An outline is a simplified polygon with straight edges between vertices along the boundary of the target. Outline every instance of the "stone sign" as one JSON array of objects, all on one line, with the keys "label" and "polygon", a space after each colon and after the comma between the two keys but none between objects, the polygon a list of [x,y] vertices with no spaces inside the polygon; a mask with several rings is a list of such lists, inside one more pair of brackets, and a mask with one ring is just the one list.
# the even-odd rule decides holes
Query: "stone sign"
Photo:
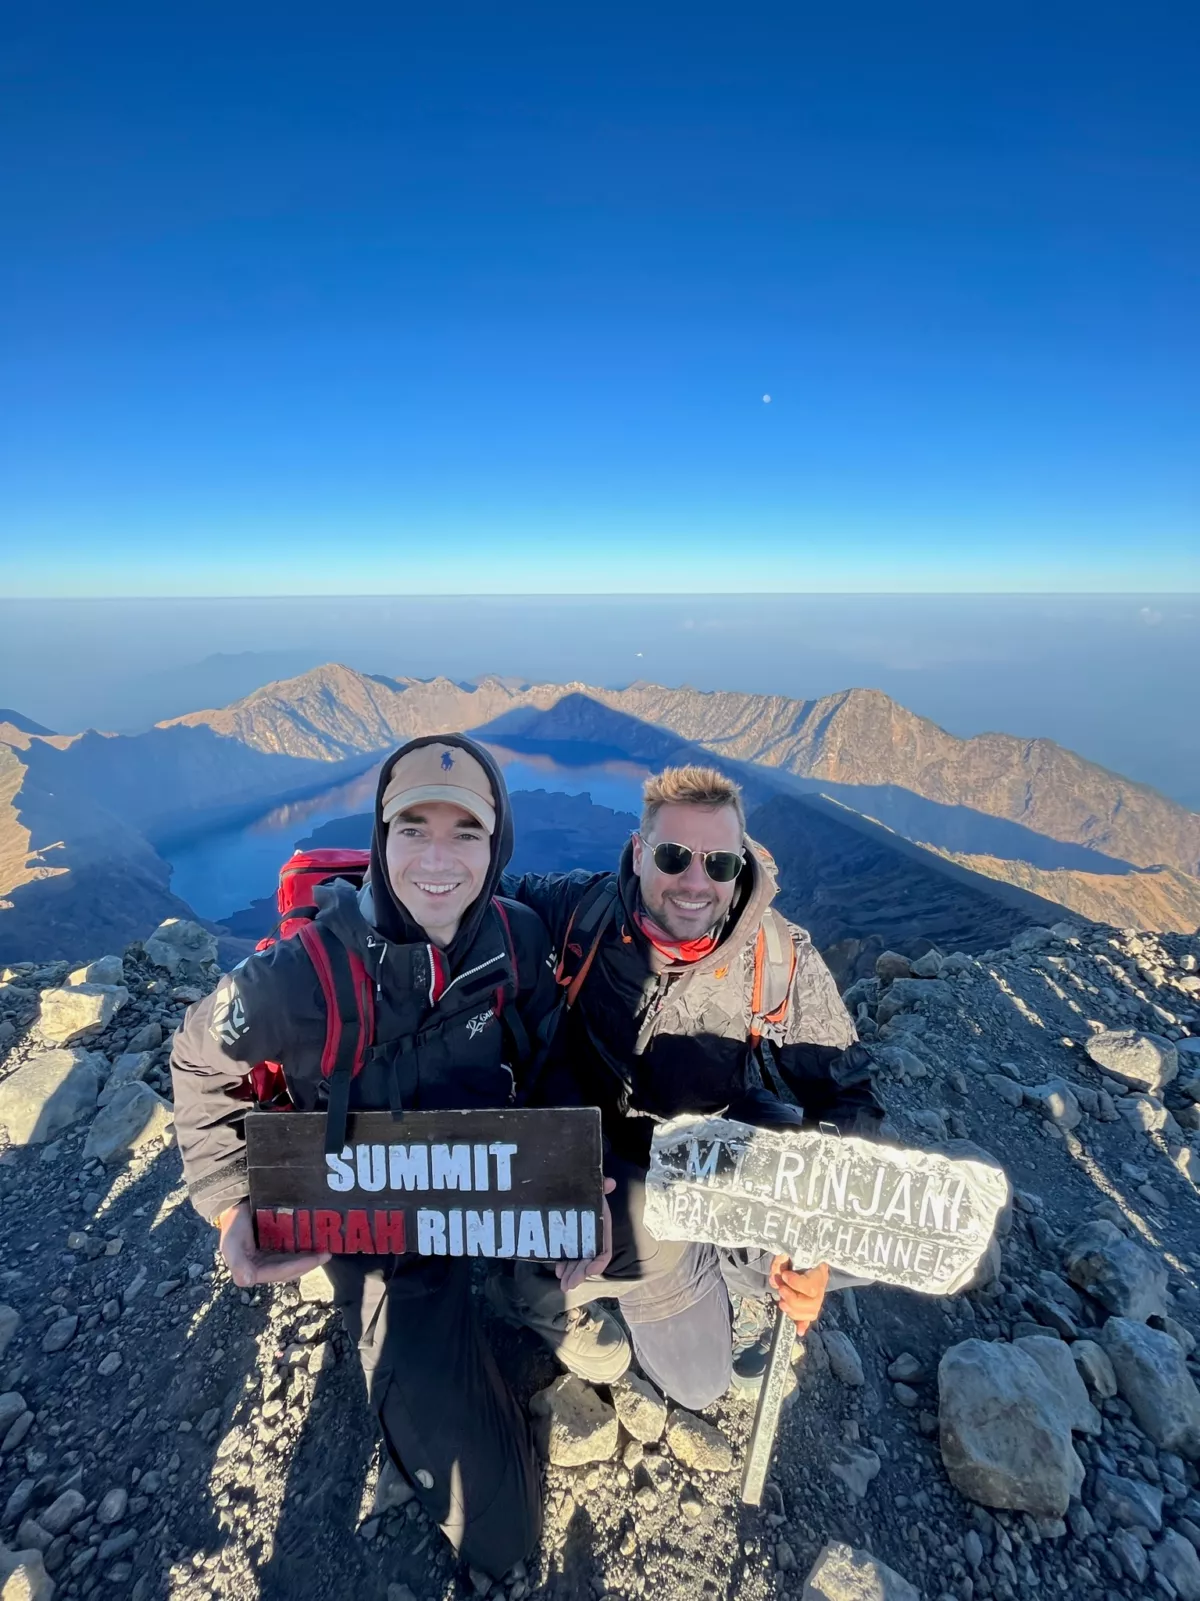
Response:
[{"label": "stone sign", "polygon": [[599,1111],[591,1108],[463,1111],[360,1112],[349,1115],[346,1144],[339,1153],[325,1153],[325,1114],[265,1111],[246,1115],[246,1145],[250,1200],[258,1245],[265,1250],[381,1255],[400,1254],[556,1261],[594,1258],[601,1235],[602,1182]]},{"label": "stone sign", "polygon": [[648,1228],[659,1239],[702,1241],[729,1248],[756,1247],[788,1255],[800,1269],[823,1262],[848,1274],[934,1295],[949,1295],[969,1284],[992,1237],[996,1219],[1008,1199],[1009,1185],[1004,1170],[981,1161],[953,1159],[933,1151],[900,1148],[858,1137],[839,1137],[835,1132],[765,1129],[722,1118],[681,1117],[659,1126],[653,1140],[644,1211]]}]

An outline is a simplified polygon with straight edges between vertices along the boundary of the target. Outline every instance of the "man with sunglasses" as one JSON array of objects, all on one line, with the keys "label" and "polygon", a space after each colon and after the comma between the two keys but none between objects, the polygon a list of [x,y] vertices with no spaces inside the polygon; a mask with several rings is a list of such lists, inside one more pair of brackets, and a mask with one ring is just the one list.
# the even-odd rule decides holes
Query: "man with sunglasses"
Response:
[{"label": "man with sunglasses", "polygon": [[653,1239],[643,1222],[644,1184],[655,1123],[685,1113],[727,1115],[764,1126],[832,1124],[844,1133],[872,1133],[882,1115],[870,1087],[869,1063],[826,966],[805,933],[772,908],[777,885],[770,855],[747,836],[739,787],[715,768],[667,768],[646,782],[640,828],[625,848],[616,873],[536,875],[506,881],[505,890],[535,908],[546,924],[557,953],[566,1014],[535,1095],[542,1104],[595,1104],[602,1110],[606,1173],[613,1178],[611,1251],[559,1274],[525,1265],[488,1288],[496,1308],[559,1347],[564,1312],[595,1299],[618,1296],[640,1366],[663,1390],[687,1408],[707,1406],[730,1386],[753,1395],[765,1370],[767,1318],[754,1319],[735,1361],[731,1355],[731,1294],[741,1305],[773,1292],[803,1333],[819,1313],[830,1275],[824,1266],[792,1273],[785,1258]]}]

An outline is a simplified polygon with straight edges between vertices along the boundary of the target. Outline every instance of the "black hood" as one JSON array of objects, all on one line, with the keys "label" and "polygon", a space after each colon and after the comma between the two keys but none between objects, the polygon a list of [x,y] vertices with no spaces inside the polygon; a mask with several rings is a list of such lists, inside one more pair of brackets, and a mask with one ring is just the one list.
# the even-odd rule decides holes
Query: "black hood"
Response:
[{"label": "black hood", "polygon": [[386,863],[386,832],[381,819],[383,796],[395,761],[405,753],[429,744],[445,744],[464,749],[482,765],[489,776],[495,805],[496,825],[491,838],[491,856],[487,877],[475,901],[468,907],[456,935],[445,953],[452,972],[456,967],[460,956],[471,948],[481,922],[513,850],[513,825],[506,785],[501,770],[486,749],[460,733],[436,734],[411,740],[392,753],[382,765],[376,794],[370,858],[370,879],[372,898],[372,922],[380,934],[391,943],[424,943],[428,937],[393,893]]}]

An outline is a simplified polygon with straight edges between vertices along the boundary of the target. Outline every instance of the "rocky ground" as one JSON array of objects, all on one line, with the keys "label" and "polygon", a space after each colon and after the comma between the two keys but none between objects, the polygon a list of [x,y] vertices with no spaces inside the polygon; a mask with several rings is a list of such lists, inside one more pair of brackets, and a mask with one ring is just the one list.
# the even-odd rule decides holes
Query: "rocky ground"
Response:
[{"label": "rocky ground", "polygon": [[[773,1479],[761,1510],[740,1506],[737,1484],[752,1409],[730,1397],[697,1423],[630,1387],[598,1395],[570,1382],[547,1395],[546,1537],[528,1565],[495,1590],[496,1599],[799,1595],[823,1547],[841,1541],[805,1594],[831,1598],[1200,1598],[1200,1404],[1193,1353],[1199,1329],[1200,939],[1062,926],[984,956],[881,957],[879,977],[860,980],[846,996],[876,1057],[892,1135],[910,1144],[972,1141],[1003,1162],[1016,1192],[1010,1224],[985,1282],[950,1302],[877,1289],[836,1295],[796,1358],[798,1388],[781,1430]],[[297,1288],[237,1292],[213,1254],[214,1236],[188,1206],[170,1133],[168,1035],[207,977],[188,972],[193,952],[166,941],[70,973],[65,963],[0,972],[0,1207],[0,1533],[12,1596],[165,1598],[354,1596],[424,1601],[483,1593],[487,1580],[461,1570],[415,1503],[374,1509],[378,1456],[356,1362],[330,1308]],[[554,1384],[554,1364],[525,1334],[495,1326],[496,1349],[525,1399]]]}]

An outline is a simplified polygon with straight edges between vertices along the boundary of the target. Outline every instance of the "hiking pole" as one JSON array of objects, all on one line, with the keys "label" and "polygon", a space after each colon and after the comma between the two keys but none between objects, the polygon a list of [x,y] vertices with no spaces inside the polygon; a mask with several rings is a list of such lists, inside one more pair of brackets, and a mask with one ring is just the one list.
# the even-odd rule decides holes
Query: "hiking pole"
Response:
[{"label": "hiking pole", "polygon": [[[775,1320],[769,1354],[746,1455],[740,1496],[742,1503],[756,1506],[760,1504],[779,1426],[789,1373],[795,1335],[795,1325],[781,1305],[776,1308]],[[838,1137],[841,1131],[834,1125],[821,1121],[818,1126],[822,1133]],[[796,1262],[792,1260],[790,1266],[796,1271]]]},{"label": "hiking pole", "polygon": [[741,1502],[755,1506],[760,1505],[778,1429],[791,1363],[795,1325],[782,1306],[777,1306],[768,1360],[761,1388],[745,1460],[741,1489]]}]

